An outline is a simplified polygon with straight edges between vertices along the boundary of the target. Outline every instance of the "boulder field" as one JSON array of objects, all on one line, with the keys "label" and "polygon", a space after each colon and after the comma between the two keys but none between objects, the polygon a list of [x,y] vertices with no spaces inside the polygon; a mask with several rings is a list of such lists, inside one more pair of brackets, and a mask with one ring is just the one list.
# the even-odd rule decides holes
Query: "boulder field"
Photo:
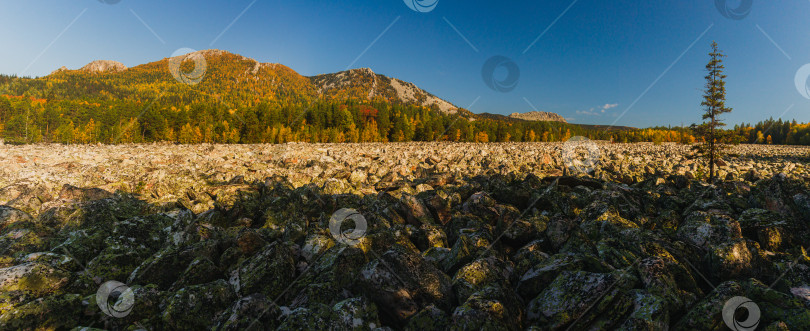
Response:
[{"label": "boulder field", "polygon": [[[596,166],[585,174],[573,171],[561,156],[564,144],[467,144],[433,143],[319,145],[302,144],[218,146],[140,145],[102,146],[0,146],[0,330],[70,329],[145,330],[189,329],[228,330],[552,330],[614,329],[631,330],[725,330],[730,322],[742,325],[755,316],[760,330],[809,330],[810,322],[810,148],[736,145],[720,166],[721,176],[713,185],[705,184],[705,168],[683,145],[611,144],[597,142]],[[739,296],[746,300],[747,313],[735,306]]]}]

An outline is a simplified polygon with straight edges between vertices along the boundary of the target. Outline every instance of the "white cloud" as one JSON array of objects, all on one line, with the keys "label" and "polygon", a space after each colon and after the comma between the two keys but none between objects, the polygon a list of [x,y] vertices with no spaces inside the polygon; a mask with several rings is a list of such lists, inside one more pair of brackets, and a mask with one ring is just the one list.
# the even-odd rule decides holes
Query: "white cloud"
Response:
[{"label": "white cloud", "polygon": [[577,109],[576,114],[585,115],[595,116],[599,116],[602,114],[593,111],[593,108],[589,109],[591,110],[586,110],[582,111],[578,110]]},{"label": "white cloud", "polygon": [[[592,116],[601,116],[601,115],[606,113],[606,111],[615,108],[619,106],[619,105],[620,104],[616,103],[614,104],[605,104],[601,106],[593,107],[588,110],[578,110],[577,109],[576,114]],[[616,116],[616,114],[612,114],[611,116]]]}]

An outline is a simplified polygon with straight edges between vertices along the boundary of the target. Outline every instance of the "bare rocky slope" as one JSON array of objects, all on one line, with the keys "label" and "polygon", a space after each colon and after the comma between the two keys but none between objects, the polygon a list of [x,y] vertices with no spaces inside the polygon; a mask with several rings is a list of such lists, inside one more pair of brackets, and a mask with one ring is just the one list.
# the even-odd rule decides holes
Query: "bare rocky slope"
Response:
[{"label": "bare rocky slope", "polygon": [[434,106],[442,113],[451,114],[456,112],[458,108],[449,102],[439,98],[430,93],[419,88],[415,84],[374,73],[370,68],[361,68],[330,74],[326,74],[310,77],[320,94],[332,99],[343,99],[352,98],[365,99],[382,98],[392,101],[429,107]]},{"label": "bare rocky slope", "polygon": [[[810,148],[736,145],[720,164],[720,179],[713,185],[704,184],[705,170],[684,145],[616,144],[597,142],[587,150],[560,143],[457,144],[453,143],[232,145],[0,146],[0,329],[67,329],[85,327],[109,329],[270,329],[455,330],[668,329],[723,329],[723,308],[737,296],[750,299],[759,308],[761,328],[810,330],[810,183]],[[106,291],[109,280],[120,282],[116,290]]]}]

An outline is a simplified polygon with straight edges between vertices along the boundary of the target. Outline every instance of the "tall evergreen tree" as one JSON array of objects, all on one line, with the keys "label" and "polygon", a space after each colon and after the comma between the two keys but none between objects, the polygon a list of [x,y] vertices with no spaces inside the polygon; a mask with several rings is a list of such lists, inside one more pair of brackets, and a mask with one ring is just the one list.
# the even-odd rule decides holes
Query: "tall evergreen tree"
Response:
[{"label": "tall evergreen tree", "polygon": [[726,125],[719,117],[721,114],[731,112],[732,108],[726,107],[725,103],[726,99],[725,79],[728,78],[724,73],[723,58],[727,56],[721,51],[720,51],[716,42],[712,42],[712,52],[709,54],[710,60],[706,67],[708,74],[705,76],[706,82],[703,100],[701,104],[704,108],[705,112],[702,117],[704,122],[698,125],[694,124],[691,126],[695,133],[695,136],[703,138],[701,142],[693,147],[698,154],[708,158],[709,166],[709,182],[713,184],[715,176],[715,163],[721,155],[724,148],[721,128]]}]

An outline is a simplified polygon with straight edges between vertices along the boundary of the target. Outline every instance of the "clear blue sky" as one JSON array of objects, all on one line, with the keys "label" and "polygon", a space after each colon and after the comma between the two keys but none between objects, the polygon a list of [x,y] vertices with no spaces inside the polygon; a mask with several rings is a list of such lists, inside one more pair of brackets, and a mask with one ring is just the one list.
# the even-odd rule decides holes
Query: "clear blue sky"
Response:
[{"label": "clear blue sky", "polygon": [[[710,42],[715,39],[727,54],[728,104],[735,110],[726,116],[727,123],[754,122],[771,116],[810,121],[810,101],[798,92],[794,79],[799,68],[810,61],[810,1],[793,0],[776,2],[754,1],[749,15],[738,21],[724,17],[712,1],[483,1],[439,0],[434,10],[423,13],[412,10],[401,0],[312,1],[248,0],[210,1],[111,0],[112,5],[96,0],[51,0],[23,1],[3,0],[0,4],[0,73],[33,76],[45,75],[63,65],[74,70],[95,59],[118,60],[128,67],[168,57],[178,48],[223,49],[265,62],[280,62],[305,75],[342,71],[351,64],[352,68],[369,67],[376,72],[409,81],[461,107],[468,107],[475,112],[507,113],[532,111],[527,99],[537,110],[556,112],[576,123],[646,126],[688,124],[700,120],[700,96]],[[485,85],[481,71],[486,60],[498,54],[512,59],[521,71],[517,87],[508,93],[496,92]],[[742,0],[729,0],[726,7],[736,9]],[[503,66],[496,71],[496,80],[507,75]],[[548,31],[528,48],[544,30]]]}]

